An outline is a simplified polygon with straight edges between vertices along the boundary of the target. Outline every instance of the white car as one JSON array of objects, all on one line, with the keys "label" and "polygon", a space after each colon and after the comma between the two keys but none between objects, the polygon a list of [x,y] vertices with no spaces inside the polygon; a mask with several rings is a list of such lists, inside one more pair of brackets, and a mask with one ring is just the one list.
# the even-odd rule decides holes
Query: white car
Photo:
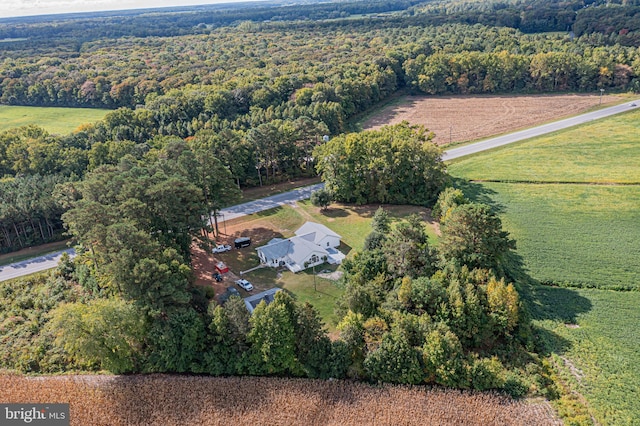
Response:
[{"label": "white car", "polygon": [[212,249],[212,252],[215,253],[221,253],[229,251],[232,249],[230,245],[217,245],[216,247]]},{"label": "white car", "polygon": [[247,291],[252,291],[253,289],[253,285],[248,281],[244,279],[238,279],[240,280],[236,280],[235,283],[242,288]]}]

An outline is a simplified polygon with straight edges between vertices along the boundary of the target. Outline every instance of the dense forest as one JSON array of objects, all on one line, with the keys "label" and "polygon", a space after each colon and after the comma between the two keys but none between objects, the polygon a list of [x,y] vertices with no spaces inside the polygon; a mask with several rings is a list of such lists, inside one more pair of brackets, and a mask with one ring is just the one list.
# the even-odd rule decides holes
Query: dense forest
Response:
[{"label": "dense forest", "polygon": [[[0,185],[7,198],[17,200],[1,210],[0,252],[61,238],[63,209],[49,199],[54,182],[74,181],[103,164],[116,165],[125,154],[139,159],[149,151],[163,146],[165,137],[180,137],[192,145],[208,146],[242,188],[316,173],[310,153],[324,135],[337,135],[350,130],[350,120],[403,89],[416,94],[456,94],[617,90],[639,90],[640,54],[635,47],[621,45],[615,37],[632,37],[635,31],[620,16],[632,17],[635,6],[563,3],[549,2],[532,9],[528,2],[469,2],[421,3],[402,1],[313,4],[305,6],[217,9],[207,12],[220,19],[216,25],[193,25],[189,20],[209,16],[201,9],[185,13],[144,14],[131,12],[112,16],[105,25],[97,25],[95,18],[69,17],[53,24],[33,18],[0,24],[5,37],[27,39],[0,42],[0,103],[18,105],[113,108],[102,122],[82,126],[70,135],[52,135],[33,127],[7,131],[0,136]],[[533,12],[557,19],[575,10],[575,37],[565,32],[527,34],[522,23]],[[184,29],[180,34],[130,36],[122,22],[128,20],[145,29],[144,20],[155,20],[158,29]],[[508,11],[520,11],[518,24],[499,28],[490,22]],[[594,13],[609,17],[588,22],[610,22],[607,30],[579,24],[581,15]],[[301,19],[307,10],[350,15],[346,18]],[[279,20],[261,14],[289,12]],[[31,182],[35,175],[47,177],[35,187]],[[611,32],[621,24],[629,31]],[[75,26],[86,36],[75,38]],[[484,19],[468,20],[468,14]]]},{"label": "dense forest", "polygon": [[[222,307],[207,292],[193,284],[190,263],[190,245],[200,238],[206,212],[239,196],[231,174],[205,147],[192,147],[177,137],[137,159],[128,153],[115,165],[99,165],[80,180],[59,185],[56,199],[67,209],[61,218],[77,242],[78,256],[74,261],[64,258],[53,275],[39,278],[27,285],[0,284],[0,325],[12,334],[0,354],[0,366],[25,372],[55,372],[73,369],[119,373],[140,372],[172,372],[220,375],[281,375],[316,378],[348,378],[411,384],[437,384],[455,388],[500,389],[520,397],[534,385],[538,394],[548,393],[545,370],[536,365],[527,349],[533,344],[530,325],[514,285],[507,282],[504,271],[514,245],[497,217],[487,205],[472,203],[451,187],[442,191],[447,183],[439,148],[429,141],[423,129],[401,124],[361,134],[362,150],[345,150],[339,145],[354,146],[348,138],[338,138],[315,150],[342,156],[345,164],[361,169],[385,155],[423,168],[424,174],[403,173],[406,186],[430,188],[424,199],[395,199],[386,201],[422,204],[435,201],[443,236],[437,249],[429,244],[423,220],[415,214],[393,226],[386,210],[377,210],[364,249],[344,262],[346,292],[338,303],[340,339],[330,340],[316,310],[309,304],[299,305],[285,292],[279,292],[271,304],[260,304],[251,316],[241,298],[232,295]],[[355,188],[345,181],[334,182],[337,195],[355,191],[361,202],[380,202],[382,186],[367,180],[367,187]]]},{"label": "dense forest", "polygon": [[[0,366],[25,372],[53,372],[75,369],[127,372],[172,372],[362,378],[373,381],[439,384],[458,388],[503,389],[517,396],[532,388],[547,393],[545,374],[535,358],[530,326],[507,268],[514,244],[489,206],[473,203],[448,186],[446,171],[427,131],[404,124],[376,131],[349,134],[354,119],[402,90],[412,94],[538,93],[640,90],[640,55],[635,38],[635,6],[628,2],[485,1],[418,2],[417,1],[313,3],[301,7],[273,5],[176,13],[110,15],[103,26],[96,17],[68,17],[55,24],[34,19],[0,22],[0,100],[2,104],[114,109],[100,122],[82,125],[69,135],[50,134],[34,125],[0,133],[0,251],[6,252],[60,238],[65,230],[78,244],[79,258],[73,262],[65,259],[51,278],[14,287],[0,286],[3,307],[0,330],[13,333],[0,355]],[[391,228],[384,211],[377,212],[364,249],[345,262],[345,294],[338,304],[340,339],[331,342],[312,306],[295,304],[284,292],[250,316],[240,299],[231,298],[223,308],[193,284],[189,248],[193,241],[202,240],[210,213],[239,200],[241,188],[321,173],[333,198],[349,203],[407,203],[432,207],[443,228],[438,248],[429,245],[422,220],[413,216]]]}]

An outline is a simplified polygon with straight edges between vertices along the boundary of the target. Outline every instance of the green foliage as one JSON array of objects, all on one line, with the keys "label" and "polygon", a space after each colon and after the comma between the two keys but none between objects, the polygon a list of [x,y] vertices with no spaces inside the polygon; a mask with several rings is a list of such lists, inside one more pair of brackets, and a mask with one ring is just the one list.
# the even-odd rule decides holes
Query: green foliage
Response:
[{"label": "green foliage", "polygon": [[340,377],[335,369],[334,362],[330,359],[332,355],[333,349],[331,342],[327,336],[322,322],[316,310],[308,302],[297,307],[295,328],[296,332],[296,354],[306,377],[318,378]]},{"label": "green foliage", "polygon": [[369,251],[380,249],[382,249],[387,238],[386,235],[374,230],[368,234],[364,241],[363,249]]},{"label": "green foliage", "polygon": [[471,268],[484,268],[491,269],[499,267],[509,250],[515,248],[515,242],[509,238],[508,232],[503,231],[500,218],[492,212],[489,206],[485,205],[472,203],[459,205],[450,211],[445,222],[442,227],[442,237],[439,243],[438,250],[444,261],[452,261],[460,265],[465,265]]},{"label": "green foliage", "polygon": [[371,229],[372,227],[373,232],[377,232],[381,234],[385,234],[390,231],[391,219],[388,212],[381,207],[379,207],[374,214],[371,224]]},{"label": "green foliage", "polygon": [[440,159],[441,150],[430,141],[431,136],[423,127],[411,126],[407,122],[392,126],[385,126],[380,130],[355,133],[337,137],[315,149],[314,156],[317,160],[317,169],[325,181],[326,187],[338,201],[361,204],[378,203],[427,205],[433,202],[446,181],[446,172]]},{"label": "green foliage", "polygon": [[520,398],[526,395],[528,391],[528,387],[526,385],[523,381],[521,377],[513,373],[511,373],[506,376],[503,387],[504,391],[513,398]]},{"label": "green foliage", "polygon": [[465,197],[463,192],[459,189],[452,187],[447,187],[440,193],[436,202],[432,210],[432,217],[442,223],[446,223],[447,217],[452,210],[459,205],[466,204],[469,202]]},{"label": "green foliage", "polygon": [[268,305],[263,302],[255,309],[250,319],[251,329],[247,337],[251,345],[251,349],[249,373],[260,375],[271,375],[294,374],[298,371],[300,367],[296,358],[296,343],[295,326],[290,312],[287,307],[288,301],[283,300],[283,296],[276,296],[276,300]]},{"label": "green foliage", "polygon": [[47,327],[55,337],[55,345],[62,348],[81,365],[88,367],[98,366],[115,374],[120,374],[137,370],[143,340],[146,330],[146,319],[144,314],[134,305],[118,299],[96,299],[87,304],[81,303],[71,303],[61,304],[51,312],[51,319]]},{"label": "green foliage", "polygon": [[[60,175],[49,175],[43,176],[36,174],[0,180],[0,194],[2,194],[2,202],[0,206],[0,252],[9,252],[33,245],[42,244],[61,239],[62,227],[60,216],[64,210],[62,206],[56,201],[53,195],[56,185],[63,183],[68,179]],[[0,173],[2,167],[0,159]]]},{"label": "green foliage", "polygon": [[427,383],[434,383],[450,387],[460,387],[464,388],[468,387],[468,381],[465,371],[465,363],[462,346],[459,341],[456,335],[445,327],[437,327],[426,336],[426,340],[422,349],[422,353]]},{"label": "green foliage", "polygon": [[313,205],[317,207],[321,207],[322,210],[326,210],[326,209],[332,201],[332,197],[330,192],[326,190],[322,189],[323,190],[314,191],[311,195],[310,201]]},{"label": "green foliage", "polygon": [[394,278],[407,276],[411,277],[430,276],[435,270],[435,254],[428,244],[428,238],[425,229],[424,224],[418,215],[411,215],[404,221],[399,223],[389,234],[382,249],[385,256],[388,270]]},{"label": "green foliage", "polygon": [[470,372],[471,384],[474,389],[483,391],[493,389],[501,389],[505,384],[503,376],[504,372],[504,368],[498,357],[493,357],[489,358],[482,358],[474,360]]},{"label": "green foliage", "polygon": [[365,360],[364,365],[366,372],[371,379],[384,382],[408,384],[417,384],[422,382],[424,375],[420,360],[421,355],[420,351],[410,345],[404,335],[397,333],[386,333],[379,347],[374,351],[370,352]]},{"label": "green foliage", "polygon": [[19,371],[25,373],[48,373],[81,367],[79,363],[67,356],[61,348],[53,345],[54,336],[46,329],[50,313],[60,304],[65,303],[86,302],[87,298],[81,288],[58,278],[52,278],[47,274],[36,274],[22,278],[0,282],[0,339],[3,343],[0,347],[0,368]]},{"label": "green foliage", "polygon": [[206,336],[205,325],[201,316],[191,309],[170,310],[166,315],[151,317],[149,329],[146,335],[146,359],[142,370],[146,372],[176,372],[183,373],[187,372],[200,373],[204,371],[202,359],[202,355],[206,347]]}]

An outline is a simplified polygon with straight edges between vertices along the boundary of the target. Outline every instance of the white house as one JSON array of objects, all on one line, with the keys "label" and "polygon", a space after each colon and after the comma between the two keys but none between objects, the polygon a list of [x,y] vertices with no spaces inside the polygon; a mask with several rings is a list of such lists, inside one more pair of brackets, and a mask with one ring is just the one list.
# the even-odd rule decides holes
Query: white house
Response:
[{"label": "white house", "polygon": [[295,236],[287,239],[274,238],[267,245],[257,248],[258,255],[262,264],[272,267],[278,267],[285,266],[294,273],[325,262],[339,265],[346,256],[336,249],[340,244],[341,237],[330,229],[323,225],[311,222],[307,222],[296,231]]},{"label": "white house", "polygon": [[324,225],[312,222],[305,222],[295,233],[295,235],[310,241],[319,246],[326,248],[330,247],[335,248],[339,247],[342,237]]}]

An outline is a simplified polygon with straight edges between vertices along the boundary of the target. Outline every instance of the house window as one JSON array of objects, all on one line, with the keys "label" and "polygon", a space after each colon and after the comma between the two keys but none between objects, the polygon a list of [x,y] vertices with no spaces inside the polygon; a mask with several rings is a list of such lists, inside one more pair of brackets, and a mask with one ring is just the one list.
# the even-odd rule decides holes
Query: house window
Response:
[{"label": "house window", "polygon": [[327,242],[327,247],[329,247],[329,243],[330,244],[328,240]]}]

